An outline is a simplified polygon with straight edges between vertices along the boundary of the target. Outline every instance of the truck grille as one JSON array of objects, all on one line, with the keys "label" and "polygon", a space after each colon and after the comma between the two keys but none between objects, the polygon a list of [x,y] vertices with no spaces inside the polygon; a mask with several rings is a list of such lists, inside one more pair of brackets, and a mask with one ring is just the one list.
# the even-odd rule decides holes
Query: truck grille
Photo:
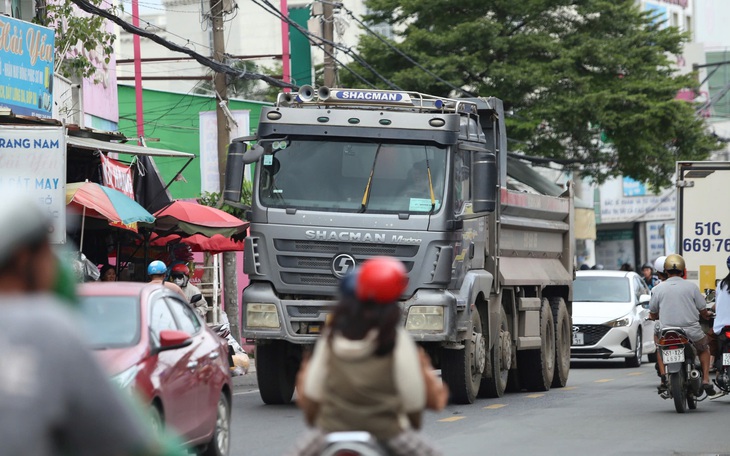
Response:
[{"label": "truck grille", "polygon": [[339,279],[332,273],[332,261],[337,254],[350,254],[359,264],[371,256],[386,255],[402,259],[406,268],[409,272],[415,264],[411,259],[417,255],[419,246],[415,245],[403,245],[359,243],[274,239],[274,247],[277,252],[276,257],[282,282],[289,285],[295,285],[329,287],[336,287],[339,283]]},{"label": "truck grille", "polygon": [[607,326],[601,325],[573,325],[577,328],[576,332],[580,332],[584,334],[584,345],[588,346],[593,345],[599,342],[608,332],[611,328]]},{"label": "truck grille", "polygon": [[321,241],[293,240],[284,240],[278,239],[273,241],[275,247],[278,251],[291,252],[322,253],[338,254],[339,253],[347,253],[355,255],[386,255],[400,257],[414,257],[418,251],[418,245],[398,245],[382,244],[360,243],[345,243]]}]

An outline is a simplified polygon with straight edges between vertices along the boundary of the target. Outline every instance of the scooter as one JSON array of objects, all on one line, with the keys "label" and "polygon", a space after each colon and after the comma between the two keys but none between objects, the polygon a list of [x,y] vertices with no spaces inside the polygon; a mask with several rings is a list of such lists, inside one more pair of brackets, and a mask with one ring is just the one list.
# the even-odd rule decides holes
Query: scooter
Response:
[{"label": "scooter", "polygon": [[350,432],[335,432],[326,434],[325,439],[325,444],[320,456],[388,456],[388,452],[370,433],[361,431],[354,431]]},{"label": "scooter", "polygon": [[673,398],[677,413],[685,413],[687,409],[696,409],[698,401],[704,400],[704,397],[698,400],[704,393],[702,386],[702,375],[699,369],[699,364],[696,351],[688,336],[682,328],[676,327],[665,327],[661,331],[657,346],[661,349],[662,359],[664,363],[668,382],[668,391],[661,393],[664,399]]}]

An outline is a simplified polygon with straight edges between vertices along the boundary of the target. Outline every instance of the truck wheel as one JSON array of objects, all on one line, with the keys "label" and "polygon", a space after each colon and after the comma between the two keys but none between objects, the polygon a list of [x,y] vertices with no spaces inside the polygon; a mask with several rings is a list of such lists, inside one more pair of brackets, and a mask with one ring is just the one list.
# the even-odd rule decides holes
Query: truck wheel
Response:
[{"label": "truck wheel", "polygon": [[518,361],[522,386],[531,391],[548,391],[552,383],[555,369],[555,330],[551,308],[547,299],[543,298],[540,313],[540,326],[541,348],[532,350],[526,350],[521,353],[522,355]]},{"label": "truck wheel", "polygon": [[486,341],[483,336],[481,321],[478,311],[475,307],[471,312],[471,337],[464,341],[465,348],[458,350],[443,348],[441,355],[442,378],[449,387],[452,402],[459,404],[468,404],[473,403],[479,390],[486,361]]},{"label": "truck wheel", "polygon": [[291,402],[295,386],[295,382],[298,366],[295,359],[290,356],[289,342],[275,340],[268,343],[256,345],[256,366],[257,380],[261,397],[264,403],[272,405],[279,404],[287,404]]},{"label": "truck wheel", "polygon": [[512,354],[512,348],[511,337],[507,317],[504,309],[502,308],[500,314],[500,318],[499,335],[492,348],[489,352],[490,361],[487,365],[491,372],[489,372],[491,378],[483,378],[479,392],[479,397],[486,397],[493,398],[502,397],[507,387],[509,373],[510,373]]},{"label": "truck wheel", "polygon": [[571,318],[568,312],[563,298],[552,298],[550,301],[555,327],[555,367],[553,379],[551,386],[557,388],[561,388],[567,385],[570,367],[570,351],[572,340],[572,329]]}]

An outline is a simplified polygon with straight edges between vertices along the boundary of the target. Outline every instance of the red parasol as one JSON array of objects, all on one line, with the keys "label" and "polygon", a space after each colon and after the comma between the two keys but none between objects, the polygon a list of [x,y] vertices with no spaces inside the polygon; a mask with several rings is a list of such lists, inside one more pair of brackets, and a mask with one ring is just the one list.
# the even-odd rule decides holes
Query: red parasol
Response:
[{"label": "red parasol", "polygon": [[231,251],[244,251],[244,246],[243,242],[233,240],[217,234],[209,238],[199,234],[187,237],[175,234],[166,236],[160,236],[153,234],[151,238],[150,245],[157,246],[164,246],[172,242],[180,242],[189,245],[193,252],[209,252],[214,254]]},{"label": "red parasol", "polygon": [[193,235],[200,234],[211,237],[217,234],[226,237],[230,237],[245,232],[249,224],[221,210],[211,207],[183,201],[176,201],[156,213],[155,231],[162,233],[169,233]]}]

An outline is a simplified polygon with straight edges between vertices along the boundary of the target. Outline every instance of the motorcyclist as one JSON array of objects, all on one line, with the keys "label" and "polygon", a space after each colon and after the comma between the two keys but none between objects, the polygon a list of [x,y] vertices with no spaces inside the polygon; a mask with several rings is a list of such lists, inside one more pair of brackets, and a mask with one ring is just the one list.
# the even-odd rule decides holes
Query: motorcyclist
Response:
[{"label": "motorcyclist", "polygon": [[396,299],[404,292],[408,280],[405,268],[400,261],[387,257],[375,257],[364,262],[354,279],[354,290],[347,291],[352,285],[352,277],[343,281],[343,295],[333,314],[332,320],[316,344],[311,359],[303,364],[297,379],[297,402],[304,412],[306,421],[317,428],[300,442],[293,455],[319,455],[326,433],[342,431],[368,431],[395,455],[431,455],[439,454],[414,431],[420,424],[420,415],[424,408],[441,409],[446,405],[447,389],[434,375],[427,356],[421,351],[420,356],[416,345],[401,325],[401,311]]},{"label": "motorcyclist", "polygon": [[[703,379],[703,388],[708,395],[713,397],[716,393],[709,379],[710,358],[709,341],[699,322],[700,315],[704,318],[708,317],[705,300],[697,287],[693,284],[684,280],[685,262],[679,254],[672,254],[666,257],[664,268],[669,278],[653,289],[650,304],[650,318],[655,320],[660,318],[662,327],[681,327],[688,335],[696,349],[701,362]],[[665,367],[660,354],[657,358],[659,370],[662,379],[658,392],[663,393],[667,387]]]},{"label": "motorcyclist", "polygon": [[665,281],[668,278],[664,270],[664,263],[667,257],[668,256],[660,256],[655,260],[654,265],[654,269],[659,280],[661,282]]},{"label": "motorcyclist", "polygon": [[[5,195],[0,204],[0,331],[0,455],[57,455],[62,454],[85,455],[157,455],[162,451],[146,423],[141,422],[110,383],[106,374],[97,364],[84,341],[67,305],[59,303],[57,296],[68,296],[67,283],[59,283],[60,264],[51,247],[49,240],[50,221],[27,195]],[[59,295],[61,288],[67,291]]]},{"label": "motorcyclist", "polygon": [[[205,320],[209,307],[199,288],[192,284],[189,280],[190,271],[187,265],[183,263],[176,263],[171,270],[171,278],[173,283],[181,288],[189,302],[193,305],[196,312]],[[197,295],[200,295],[200,299],[193,303],[190,298]]]},{"label": "motorcyclist", "polygon": [[645,263],[641,268],[642,278],[649,290],[651,290],[660,283],[660,281],[656,274],[654,276],[654,270],[653,266],[649,263]]},{"label": "motorcyclist", "polygon": [[160,260],[153,260],[148,266],[147,273],[150,278],[150,283],[158,283],[176,292],[185,298],[185,302],[189,302],[187,296],[177,284],[167,281],[166,279],[168,268],[164,262]]}]

